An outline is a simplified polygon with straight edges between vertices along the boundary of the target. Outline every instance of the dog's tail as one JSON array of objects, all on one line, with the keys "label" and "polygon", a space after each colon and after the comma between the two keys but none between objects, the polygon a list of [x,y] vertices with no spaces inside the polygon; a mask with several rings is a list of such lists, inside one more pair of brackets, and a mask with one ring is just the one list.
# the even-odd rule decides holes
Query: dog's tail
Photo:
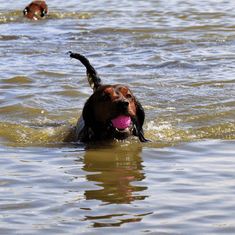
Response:
[{"label": "dog's tail", "polygon": [[102,85],[101,80],[98,75],[97,71],[95,69],[90,63],[88,59],[84,56],[80,54],[69,51],[68,53],[70,53],[70,57],[73,58],[77,59],[86,67],[87,71],[88,81],[92,89],[95,91]]}]

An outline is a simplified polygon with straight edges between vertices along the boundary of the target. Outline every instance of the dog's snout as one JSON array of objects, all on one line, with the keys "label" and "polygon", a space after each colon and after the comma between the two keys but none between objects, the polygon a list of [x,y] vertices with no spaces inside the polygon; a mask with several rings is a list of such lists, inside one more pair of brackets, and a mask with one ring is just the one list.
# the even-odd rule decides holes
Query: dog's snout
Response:
[{"label": "dog's snout", "polygon": [[129,104],[129,101],[127,100],[121,99],[123,100],[120,100],[116,101],[117,107],[120,108],[128,108]]}]

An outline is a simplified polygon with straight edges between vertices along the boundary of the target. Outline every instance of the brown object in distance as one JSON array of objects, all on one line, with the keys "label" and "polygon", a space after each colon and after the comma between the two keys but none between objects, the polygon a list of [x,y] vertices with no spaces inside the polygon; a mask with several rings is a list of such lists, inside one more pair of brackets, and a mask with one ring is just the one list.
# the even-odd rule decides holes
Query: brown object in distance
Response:
[{"label": "brown object in distance", "polygon": [[30,19],[35,20],[42,19],[47,13],[48,8],[46,3],[44,2],[46,1],[37,1],[37,0],[32,2],[28,5],[27,5],[23,11],[24,17]]}]

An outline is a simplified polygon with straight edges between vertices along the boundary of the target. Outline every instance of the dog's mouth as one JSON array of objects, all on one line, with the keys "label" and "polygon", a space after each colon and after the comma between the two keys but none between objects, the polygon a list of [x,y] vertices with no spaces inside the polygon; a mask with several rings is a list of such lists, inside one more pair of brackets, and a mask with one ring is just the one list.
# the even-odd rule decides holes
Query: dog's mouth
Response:
[{"label": "dog's mouth", "polygon": [[111,120],[112,124],[115,134],[115,138],[120,139],[124,139],[131,135],[132,134],[133,124],[131,118],[132,117],[123,116],[119,116],[118,118]]},{"label": "dog's mouth", "polygon": [[115,131],[119,132],[120,133],[129,133],[131,136],[133,126],[132,121],[130,125],[131,126],[126,127],[125,129],[121,129],[116,127],[114,127]]},{"label": "dog's mouth", "polygon": [[130,126],[131,122],[131,117],[124,116],[120,116],[115,119],[111,120],[113,124],[114,127],[120,130],[124,130],[128,127]]}]

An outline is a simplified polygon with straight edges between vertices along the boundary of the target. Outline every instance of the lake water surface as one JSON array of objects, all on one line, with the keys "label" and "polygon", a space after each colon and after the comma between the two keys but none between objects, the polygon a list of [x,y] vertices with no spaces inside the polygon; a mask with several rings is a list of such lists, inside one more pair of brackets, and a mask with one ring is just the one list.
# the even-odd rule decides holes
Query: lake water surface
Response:
[{"label": "lake water surface", "polygon": [[[64,1],[53,0],[47,1],[50,17],[40,21],[31,21],[23,18],[22,11],[29,2],[25,0],[19,1],[10,0],[0,4],[0,98],[0,234],[178,234],[235,234],[235,228],[235,94],[235,80],[234,76],[235,62],[235,2],[214,0],[205,1],[163,0],[130,0]],[[65,142],[82,111],[84,103],[92,93],[86,78],[85,68],[76,60],[69,59],[68,50],[87,56],[98,72],[104,83],[127,85],[142,104],[147,115],[144,126],[145,136],[154,142],[141,144],[137,138],[109,143],[88,144]]]}]

